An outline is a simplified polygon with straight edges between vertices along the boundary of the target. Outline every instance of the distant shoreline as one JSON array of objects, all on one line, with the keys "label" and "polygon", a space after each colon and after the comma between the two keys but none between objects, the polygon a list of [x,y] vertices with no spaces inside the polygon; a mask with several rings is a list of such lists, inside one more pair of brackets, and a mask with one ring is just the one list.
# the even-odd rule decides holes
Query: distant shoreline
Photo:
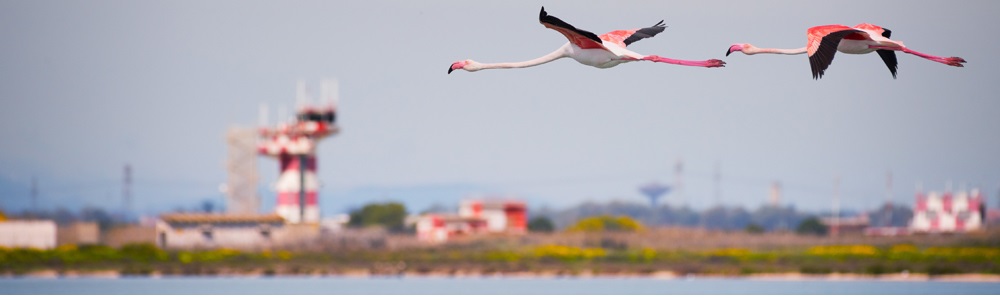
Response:
[{"label": "distant shoreline", "polygon": [[680,280],[693,279],[737,279],[779,281],[812,281],[816,280],[835,281],[878,281],[923,282],[935,281],[952,282],[1000,282],[1000,275],[978,273],[938,275],[894,273],[895,274],[876,275],[845,273],[817,274],[791,273],[763,273],[744,275],[728,275],[700,274],[680,275],[674,272],[664,271],[645,274],[595,274],[588,272],[582,272],[578,274],[561,274],[553,272],[520,272],[498,273],[463,272],[450,273],[438,272],[425,273],[405,272],[398,275],[373,274],[365,270],[358,270],[339,273],[315,274],[280,274],[268,275],[260,272],[242,273],[232,273],[209,275],[181,275],[153,273],[146,275],[125,275],[117,271],[95,271],[89,272],[73,271],[60,273],[54,270],[43,270],[18,275],[10,274],[0,274],[0,279],[44,278],[53,279],[100,278],[110,279],[127,278],[182,278],[186,277],[221,278],[289,278],[293,277],[336,278],[368,278],[375,279],[398,278],[453,278],[538,279],[588,279],[592,278],[611,279],[627,279],[631,278],[642,279]]}]

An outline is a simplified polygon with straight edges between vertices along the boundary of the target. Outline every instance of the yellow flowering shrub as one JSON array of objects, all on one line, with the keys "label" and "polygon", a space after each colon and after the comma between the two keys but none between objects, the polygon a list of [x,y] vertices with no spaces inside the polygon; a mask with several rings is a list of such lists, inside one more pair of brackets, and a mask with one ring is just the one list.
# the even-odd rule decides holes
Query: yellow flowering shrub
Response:
[{"label": "yellow flowering shrub", "polygon": [[605,250],[600,248],[584,248],[556,245],[545,245],[534,248],[534,256],[540,258],[553,258],[568,262],[573,261],[589,260],[606,256]]},{"label": "yellow flowering shrub", "polygon": [[920,252],[916,246],[909,244],[896,244],[898,245],[893,245],[889,250],[890,255],[891,254],[907,254]]},{"label": "yellow flowering shrub", "polygon": [[643,227],[641,223],[627,216],[619,216],[617,217],[604,215],[580,219],[578,222],[567,228],[567,231],[574,232],[603,232],[607,231],[628,232],[635,232],[642,231]]},{"label": "yellow flowering shrub", "polygon": [[879,251],[876,247],[868,245],[830,245],[828,246],[815,246],[808,249],[806,253],[809,255],[818,256],[874,256],[879,254]]}]

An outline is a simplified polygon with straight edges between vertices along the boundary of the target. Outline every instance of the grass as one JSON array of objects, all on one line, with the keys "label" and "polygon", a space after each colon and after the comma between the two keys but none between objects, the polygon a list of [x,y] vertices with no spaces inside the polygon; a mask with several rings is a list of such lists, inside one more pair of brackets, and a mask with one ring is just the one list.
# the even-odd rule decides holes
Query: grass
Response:
[{"label": "grass", "polygon": [[364,269],[373,274],[408,272],[427,273],[479,272],[484,273],[529,272],[549,272],[561,274],[578,274],[587,271],[599,274],[647,274],[659,271],[700,274],[742,275],[761,273],[798,272],[808,274],[848,273],[879,275],[905,271],[935,275],[967,273],[985,273],[1000,274],[1000,246],[919,246],[905,243],[879,246],[863,244],[810,246],[766,250],[728,247],[709,249],[656,249],[648,247],[585,247],[555,244],[507,247],[502,249],[481,248],[439,247],[387,250],[360,249],[337,251],[271,251],[249,252],[232,249],[166,251],[147,244],[126,245],[118,249],[104,246],[63,246],[49,250],[0,248],[0,273],[17,275],[39,270],[74,271],[112,270],[125,275],[173,274],[206,275],[226,273],[291,274],[332,274]]}]

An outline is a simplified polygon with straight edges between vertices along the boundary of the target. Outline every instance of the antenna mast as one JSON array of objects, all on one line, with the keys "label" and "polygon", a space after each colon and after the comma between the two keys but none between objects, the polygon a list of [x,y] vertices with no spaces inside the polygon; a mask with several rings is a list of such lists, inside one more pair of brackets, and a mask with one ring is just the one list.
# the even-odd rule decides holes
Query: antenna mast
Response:
[{"label": "antenna mast", "polygon": [[39,193],[38,189],[37,178],[36,177],[32,177],[31,189],[30,193],[31,197],[31,209],[32,211],[37,213],[38,209],[38,199]]},{"label": "antenna mast", "polygon": [[840,197],[840,177],[839,175],[834,178],[834,189],[833,206],[832,210],[833,214],[833,222],[830,231],[831,235],[835,237],[839,235],[839,231]]},{"label": "antenna mast", "polygon": [[132,172],[130,164],[126,163],[123,170],[123,177],[122,196],[123,202],[124,216],[127,220],[132,208],[132,193],[131,189],[132,179]]}]

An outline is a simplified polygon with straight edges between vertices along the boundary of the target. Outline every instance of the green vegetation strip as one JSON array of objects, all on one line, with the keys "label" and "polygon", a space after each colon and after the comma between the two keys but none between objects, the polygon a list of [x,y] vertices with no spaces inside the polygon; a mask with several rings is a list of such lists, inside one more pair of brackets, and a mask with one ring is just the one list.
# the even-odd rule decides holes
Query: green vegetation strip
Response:
[{"label": "green vegetation strip", "polygon": [[0,274],[18,275],[41,270],[54,270],[58,272],[116,271],[126,275],[146,275],[155,272],[165,274],[198,275],[228,273],[289,274],[319,273],[336,274],[350,270],[366,270],[373,274],[478,272],[483,273],[508,272],[551,272],[572,274],[584,271],[613,274],[638,274],[662,271],[679,273],[737,275],[745,274],[798,272],[811,274],[840,273],[871,274],[875,275],[904,272],[934,275],[965,273],[985,273],[1000,274],[1000,247],[918,247],[906,244],[881,247],[858,245],[817,246],[793,250],[759,251],[740,248],[729,248],[700,251],[669,251],[646,248],[636,249],[613,249],[547,245],[501,250],[480,250],[442,247],[398,250],[358,250],[327,252],[305,252],[271,251],[249,252],[227,249],[192,251],[166,251],[149,244],[136,244],[116,249],[104,246],[63,246],[50,250],[0,248]]}]

